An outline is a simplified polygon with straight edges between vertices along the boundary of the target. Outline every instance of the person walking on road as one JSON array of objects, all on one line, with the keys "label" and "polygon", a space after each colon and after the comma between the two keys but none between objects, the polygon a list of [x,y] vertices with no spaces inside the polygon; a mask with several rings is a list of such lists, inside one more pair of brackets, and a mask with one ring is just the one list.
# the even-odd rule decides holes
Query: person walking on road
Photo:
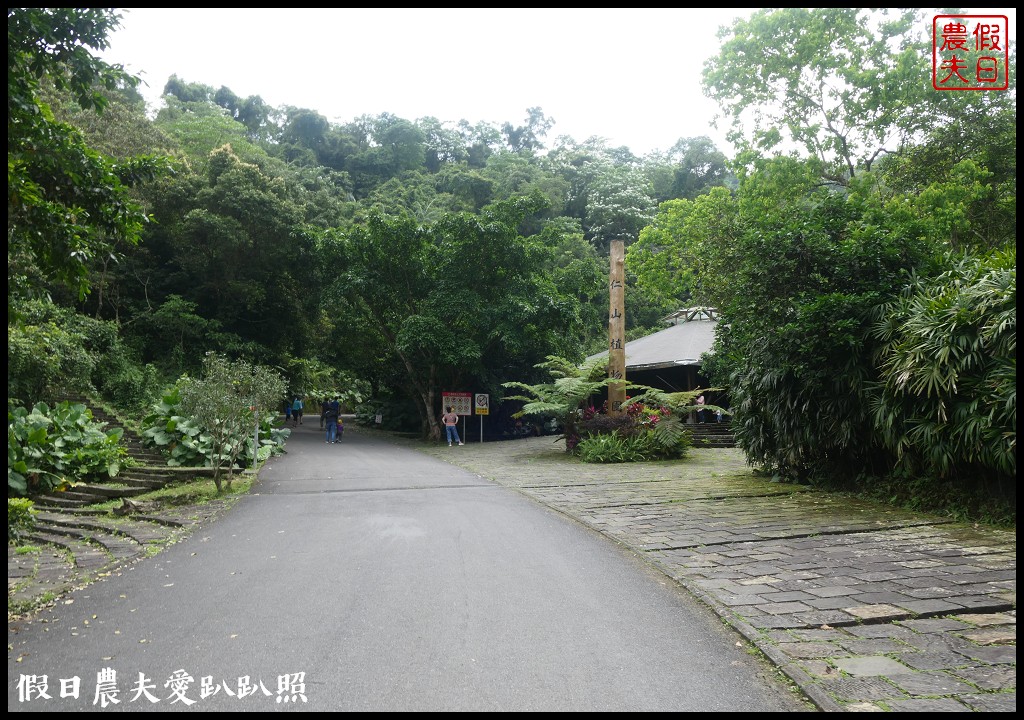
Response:
[{"label": "person walking on road", "polygon": [[302,424],[302,420],[304,404],[301,398],[297,394],[294,398],[292,406],[293,423],[293,427]]},{"label": "person walking on road", "polygon": [[442,416],[442,421],[445,426],[448,445],[452,446],[454,440],[460,447],[463,443],[458,435],[457,426],[459,419],[459,415],[453,411],[453,407],[449,406],[446,411]]},{"label": "person walking on road", "polygon": [[322,415],[323,421],[326,427],[326,431],[325,442],[331,444],[336,443],[339,435],[338,431],[338,427],[340,411],[340,405],[337,399],[329,401],[325,401],[325,408]]}]

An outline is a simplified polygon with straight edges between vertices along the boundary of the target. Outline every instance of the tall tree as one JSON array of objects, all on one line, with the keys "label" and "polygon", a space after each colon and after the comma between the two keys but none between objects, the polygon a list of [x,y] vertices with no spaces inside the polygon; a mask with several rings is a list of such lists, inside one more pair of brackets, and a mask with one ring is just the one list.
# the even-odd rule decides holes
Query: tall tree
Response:
[{"label": "tall tree", "polygon": [[731,178],[726,157],[706,135],[695,138],[681,138],[667,153],[648,156],[645,161],[646,172],[652,181],[654,198],[660,203],[672,199],[692,199],[716,186],[722,185]]},{"label": "tall tree", "polygon": [[492,192],[495,200],[504,200],[519,196],[532,194],[536,189],[548,200],[548,210],[543,214],[548,218],[562,216],[569,185],[565,180],[547,169],[532,156],[524,153],[498,152],[490,157],[481,175],[489,179]]},{"label": "tall tree", "polygon": [[563,214],[580,220],[588,240],[594,243],[600,254],[607,254],[610,240],[617,237],[635,241],[640,229],[653,217],[656,205],[651,194],[651,183],[642,170],[641,161],[623,148],[610,148],[603,139],[593,138],[582,144],[563,137],[543,160],[543,166],[562,176],[569,185]]},{"label": "tall tree", "polygon": [[656,205],[651,195],[650,184],[640,169],[621,165],[603,166],[590,186],[584,226],[599,252],[606,253],[613,239],[623,239],[628,244],[636,240],[642,229],[649,224],[656,211]]},{"label": "tall tree", "polygon": [[[943,121],[935,124],[919,144],[884,162],[885,187],[892,193],[914,197],[919,205],[930,204],[934,219],[949,225],[948,240],[955,249],[983,251],[1014,244],[1016,235],[1016,119],[1015,90],[1005,92],[959,93],[971,96],[968,102],[961,102],[947,108]],[[959,194],[965,187],[971,188],[967,194]]]},{"label": "tall tree", "polygon": [[927,268],[940,244],[930,232],[929,218],[917,215],[903,198],[886,199],[876,191],[877,180],[869,175],[854,180],[848,193],[836,193],[820,185],[816,165],[783,158],[760,162],[758,171],[743,178],[735,200],[722,208],[734,218],[719,231],[702,236],[698,244],[699,268],[709,279],[696,287],[698,298],[721,309],[723,318],[712,364],[705,364],[713,382],[730,387],[736,437],[751,462],[803,481],[837,481],[885,474],[893,459],[882,446],[869,417],[868,386],[879,375],[873,361],[869,318],[875,306],[898,295],[910,270]]},{"label": "tall tree", "polygon": [[171,74],[162,91],[163,96],[174,96],[180,103],[199,103],[214,102],[217,95],[212,86],[199,83],[190,83],[180,78],[175,74]]},{"label": "tall tree", "polygon": [[191,287],[181,290],[184,297],[196,300],[204,316],[218,319],[226,329],[275,353],[290,350],[301,352],[311,333],[317,296],[311,259],[313,240],[303,232],[301,208],[289,198],[282,182],[266,175],[255,165],[243,162],[226,147],[211,154],[207,184],[196,197],[198,207],[183,216],[176,228],[176,264],[191,280]]},{"label": "tall tree", "polygon": [[81,107],[102,110],[108,102],[99,87],[112,91],[124,86],[133,87],[139,82],[119,68],[101,61],[90,52],[107,48],[107,34],[119,25],[120,16],[109,9],[43,8],[12,8],[8,10],[8,239],[9,293],[26,295],[43,293],[47,282],[67,286],[83,298],[90,288],[88,265],[95,257],[115,253],[119,243],[135,245],[148,218],[129,192],[131,185],[153,177],[165,165],[157,159],[142,157],[113,161],[88,146],[74,127],[56,121],[49,107],[39,99],[40,84],[45,76],[61,91],[70,92]]},{"label": "tall tree", "polygon": [[281,143],[296,145],[311,150],[318,154],[323,147],[330,126],[328,120],[322,115],[315,111],[295,108],[288,113],[286,121],[282,130]]},{"label": "tall tree", "polygon": [[527,369],[565,343],[565,327],[578,317],[577,299],[551,285],[542,273],[548,252],[543,245],[520,236],[516,230],[527,216],[543,209],[544,201],[538,196],[491,205],[479,215],[449,214],[431,225],[423,225],[410,216],[372,216],[365,227],[357,227],[334,244],[336,259],[330,264],[341,269],[336,285],[356,313],[374,327],[384,343],[383,349],[399,361],[404,372],[405,393],[416,401],[425,432],[435,439],[440,437],[438,418],[440,391],[498,385],[511,367]]},{"label": "tall tree", "polygon": [[458,130],[463,139],[468,152],[468,162],[471,167],[480,168],[484,166],[488,158],[501,146],[502,138],[501,132],[493,123],[480,122],[474,125],[463,119],[458,122]]},{"label": "tall tree", "polygon": [[518,152],[534,153],[544,148],[543,140],[555,123],[554,119],[547,118],[540,107],[533,107],[528,109],[527,114],[526,125],[516,126],[509,122],[502,124],[502,133],[510,150]]},{"label": "tall tree", "polygon": [[247,161],[253,161],[257,156],[266,156],[266,151],[250,140],[244,125],[233,119],[225,109],[208,100],[182,102],[174,96],[165,96],[165,106],[158,112],[154,125],[176,141],[181,150],[189,159],[189,163],[201,171],[205,166],[214,150],[229,144],[235,154]]},{"label": "tall tree", "polygon": [[[817,8],[767,8],[720,30],[722,45],[719,54],[706,62],[703,74],[705,93],[718,102],[733,125],[732,141],[767,151],[785,142],[794,144],[822,162],[830,179],[843,184],[859,170],[868,170],[879,155],[900,150],[933,121],[930,110],[938,104],[928,81],[930,70],[930,24],[922,12],[904,9]],[[944,97],[947,102],[958,102],[962,99]],[[937,93],[946,96],[973,93]]]},{"label": "tall tree", "polygon": [[424,135],[426,165],[429,172],[437,174],[443,166],[465,162],[468,157],[468,151],[459,132],[436,118],[431,117],[417,119],[416,125]]},{"label": "tall tree", "polygon": [[719,186],[693,200],[679,199],[662,203],[652,223],[641,230],[638,240],[627,248],[625,261],[627,270],[636,277],[636,286],[668,311],[677,309],[690,301],[697,290],[698,279],[711,284],[716,282],[712,275],[698,272],[702,261],[701,243],[713,237],[729,237],[736,232],[736,205],[729,190]]}]

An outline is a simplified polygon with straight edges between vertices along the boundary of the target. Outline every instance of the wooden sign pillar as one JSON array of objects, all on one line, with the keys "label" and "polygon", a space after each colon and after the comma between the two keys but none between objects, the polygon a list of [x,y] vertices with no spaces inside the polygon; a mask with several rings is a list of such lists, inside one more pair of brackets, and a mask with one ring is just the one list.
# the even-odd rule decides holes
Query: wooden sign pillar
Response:
[{"label": "wooden sign pillar", "polygon": [[608,327],[609,333],[609,350],[608,377],[623,381],[610,383],[608,390],[608,414],[616,415],[621,413],[621,406],[626,400],[625,379],[625,328],[624,305],[624,240],[613,240],[611,244],[610,259],[610,311]]}]

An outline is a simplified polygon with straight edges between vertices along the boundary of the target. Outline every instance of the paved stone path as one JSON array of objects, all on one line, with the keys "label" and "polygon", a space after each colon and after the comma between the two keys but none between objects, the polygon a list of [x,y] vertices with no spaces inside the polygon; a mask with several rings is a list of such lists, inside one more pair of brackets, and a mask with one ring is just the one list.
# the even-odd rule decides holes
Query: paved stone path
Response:
[{"label": "paved stone path", "polygon": [[978,529],[923,515],[759,479],[753,475],[737,449],[697,449],[684,461],[619,465],[580,464],[548,437],[468,446],[458,448],[419,446],[422,450],[517,490],[632,549],[701,599],[759,649],[825,711],[1016,711],[1016,533]]}]

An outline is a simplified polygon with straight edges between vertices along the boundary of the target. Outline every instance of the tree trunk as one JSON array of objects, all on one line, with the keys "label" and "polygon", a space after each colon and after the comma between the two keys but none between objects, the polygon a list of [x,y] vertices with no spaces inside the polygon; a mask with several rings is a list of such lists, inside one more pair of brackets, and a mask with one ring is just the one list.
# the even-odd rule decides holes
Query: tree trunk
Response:
[{"label": "tree trunk", "polygon": [[428,387],[423,389],[420,394],[421,401],[425,412],[426,424],[428,431],[427,436],[428,440],[435,442],[439,441],[442,435],[435,405],[436,392],[432,384]]},{"label": "tree trunk", "polygon": [[422,403],[421,411],[425,419],[428,430],[428,440],[435,441],[440,439],[441,435],[438,423],[437,414],[434,404],[436,395],[435,386],[436,367],[431,363],[429,374],[429,378],[426,384],[421,383],[417,378],[413,364],[403,353],[399,352],[399,356],[402,360],[406,368],[411,383]]}]

